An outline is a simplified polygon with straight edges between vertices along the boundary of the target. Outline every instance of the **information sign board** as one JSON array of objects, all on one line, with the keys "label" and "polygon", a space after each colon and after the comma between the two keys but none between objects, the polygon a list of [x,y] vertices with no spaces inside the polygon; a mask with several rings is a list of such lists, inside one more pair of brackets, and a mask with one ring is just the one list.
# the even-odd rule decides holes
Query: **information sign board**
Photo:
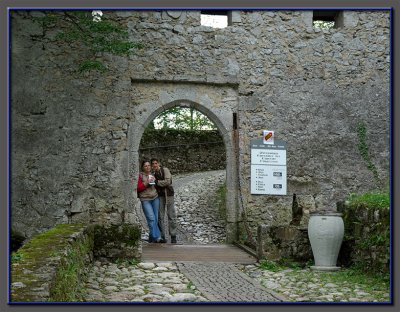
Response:
[{"label": "information sign board", "polygon": [[286,142],[275,140],[274,144],[264,144],[262,139],[251,140],[251,194],[286,195],[287,189],[286,153]]}]

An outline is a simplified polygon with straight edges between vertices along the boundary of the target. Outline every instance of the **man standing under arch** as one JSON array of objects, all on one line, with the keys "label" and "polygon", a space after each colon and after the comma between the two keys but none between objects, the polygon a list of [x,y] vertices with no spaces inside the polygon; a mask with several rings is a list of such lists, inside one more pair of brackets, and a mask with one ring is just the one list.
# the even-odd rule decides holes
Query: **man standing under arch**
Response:
[{"label": "man standing under arch", "polygon": [[165,167],[161,167],[159,161],[155,158],[151,158],[151,164],[154,175],[156,178],[156,187],[160,201],[160,205],[158,219],[158,224],[161,234],[162,241],[166,239],[165,235],[166,231],[164,219],[165,217],[165,213],[167,213],[168,221],[168,227],[169,233],[171,237],[171,243],[177,243],[176,234],[176,213],[174,203],[174,190],[172,184],[172,176],[169,169]]}]

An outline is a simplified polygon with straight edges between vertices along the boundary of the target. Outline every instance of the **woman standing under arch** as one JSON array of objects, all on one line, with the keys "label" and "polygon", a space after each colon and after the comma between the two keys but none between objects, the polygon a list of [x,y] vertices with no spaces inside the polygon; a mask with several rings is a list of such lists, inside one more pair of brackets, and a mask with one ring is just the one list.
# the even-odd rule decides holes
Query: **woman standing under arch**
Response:
[{"label": "woman standing under arch", "polygon": [[160,231],[158,225],[158,217],[160,202],[157,191],[155,187],[155,177],[151,173],[151,165],[149,160],[143,160],[141,167],[142,172],[139,175],[137,188],[138,196],[141,202],[143,211],[145,215],[149,229],[149,242],[161,243],[165,243],[165,240],[162,240],[160,236]]}]

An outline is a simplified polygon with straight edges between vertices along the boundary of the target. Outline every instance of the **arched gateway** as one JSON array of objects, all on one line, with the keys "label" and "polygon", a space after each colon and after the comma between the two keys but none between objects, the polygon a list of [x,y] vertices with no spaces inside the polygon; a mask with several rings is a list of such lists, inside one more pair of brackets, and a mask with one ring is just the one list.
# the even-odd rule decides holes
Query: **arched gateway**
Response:
[{"label": "arched gateway", "polygon": [[[135,181],[139,170],[139,151],[140,142],[146,127],[149,123],[163,111],[175,106],[192,107],[204,114],[216,125],[223,139],[226,152],[226,178],[227,194],[226,205],[227,209],[226,214],[226,224],[227,242],[232,242],[236,239],[237,231],[237,224],[239,215],[237,201],[237,169],[236,144],[235,140],[236,136],[234,126],[234,118],[237,107],[237,99],[236,90],[230,86],[223,85],[185,84],[174,85],[165,83],[139,83],[133,84],[133,93],[137,95],[133,109],[132,115],[135,119],[130,123],[128,135],[128,173],[129,171],[128,183]],[[136,193],[129,186],[127,189],[127,212],[137,211]]]}]

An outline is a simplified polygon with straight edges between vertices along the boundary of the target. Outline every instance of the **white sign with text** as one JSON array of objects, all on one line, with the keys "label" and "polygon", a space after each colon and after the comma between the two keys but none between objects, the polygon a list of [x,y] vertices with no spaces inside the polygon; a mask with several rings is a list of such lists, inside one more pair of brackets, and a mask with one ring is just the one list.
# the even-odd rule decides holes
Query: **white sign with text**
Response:
[{"label": "white sign with text", "polygon": [[251,165],[251,194],[261,194],[282,195],[286,195],[286,181],[287,175],[286,170],[286,166],[277,166],[255,165]]},{"label": "white sign with text", "polygon": [[262,149],[252,149],[251,158],[251,164],[254,165],[279,165],[286,166],[286,150],[282,150]]},{"label": "white sign with text", "polygon": [[287,178],[286,155],[286,142],[275,140],[274,144],[264,144],[264,139],[251,140],[251,194],[286,195],[287,189]]}]

